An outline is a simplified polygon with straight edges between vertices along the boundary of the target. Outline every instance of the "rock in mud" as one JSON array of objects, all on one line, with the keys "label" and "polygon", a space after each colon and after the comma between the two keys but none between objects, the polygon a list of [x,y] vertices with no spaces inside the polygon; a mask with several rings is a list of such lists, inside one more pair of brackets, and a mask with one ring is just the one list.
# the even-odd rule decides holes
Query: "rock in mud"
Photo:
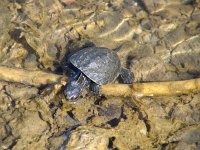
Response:
[{"label": "rock in mud", "polygon": [[[20,149],[29,148],[33,149],[36,148],[40,148],[45,147],[45,141],[47,140],[47,136],[44,134],[48,133],[49,129],[50,129],[47,123],[41,119],[39,112],[29,111],[25,111],[22,116],[11,121],[9,124],[12,130],[12,135],[13,133],[16,137],[20,137],[19,138],[17,141],[16,145],[14,145],[14,149]],[[41,136],[42,135],[44,136]]]},{"label": "rock in mud", "polygon": [[98,128],[92,127],[80,127],[70,133],[70,138],[67,144],[66,149],[83,150],[85,149],[90,150],[98,150],[107,149],[108,144],[109,140],[109,138],[105,129]]}]

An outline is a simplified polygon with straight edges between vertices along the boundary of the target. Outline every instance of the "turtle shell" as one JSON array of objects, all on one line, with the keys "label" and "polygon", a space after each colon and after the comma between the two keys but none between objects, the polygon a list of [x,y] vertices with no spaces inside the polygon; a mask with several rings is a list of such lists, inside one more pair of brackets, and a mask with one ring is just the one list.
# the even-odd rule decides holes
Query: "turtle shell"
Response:
[{"label": "turtle shell", "polygon": [[91,48],[85,48],[77,52],[70,57],[70,62],[76,67],[80,70],[90,79],[96,83],[100,85],[109,83],[110,82],[114,81],[119,74],[121,69],[121,66],[120,61],[118,55],[114,52],[106,48],[101,48],[93,47]]}]

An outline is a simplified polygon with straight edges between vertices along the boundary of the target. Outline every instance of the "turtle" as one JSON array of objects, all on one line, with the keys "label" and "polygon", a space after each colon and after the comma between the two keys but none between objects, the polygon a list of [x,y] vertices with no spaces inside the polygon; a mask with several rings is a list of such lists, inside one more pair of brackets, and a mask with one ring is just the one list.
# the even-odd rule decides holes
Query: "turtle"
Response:
[{"label": "turtle", "polygon": [[94,95],[98,95],[99,93],[99,87],[102,85],[114,82],[118,77],[121,78],[122,82],[126,84],[130,84],[133,83],[134,77],[133,73],[129,70],[121,66],[120,60],[116,52],[104,47],[87,47],[89,48],[84,48],[75,53],[70,56],[68,61],[70,63],[64,67],[70,67],[70,74],[68,82],[64,88],[63,93],[68,100],[73,100],[78,98],[82,93],[85,88],[89,89]]}]

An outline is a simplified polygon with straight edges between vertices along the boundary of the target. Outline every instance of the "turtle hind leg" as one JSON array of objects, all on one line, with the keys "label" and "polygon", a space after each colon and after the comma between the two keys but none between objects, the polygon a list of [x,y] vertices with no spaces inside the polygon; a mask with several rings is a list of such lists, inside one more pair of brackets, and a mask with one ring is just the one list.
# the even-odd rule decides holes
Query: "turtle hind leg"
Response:
[{"label": "turtle hind leg", "polygon": [[128,84],[132,84],[134,80],[134,75],[129,69],[123,68],[122,67],[121,72],[119,76],[119,80],[121,83]]}]

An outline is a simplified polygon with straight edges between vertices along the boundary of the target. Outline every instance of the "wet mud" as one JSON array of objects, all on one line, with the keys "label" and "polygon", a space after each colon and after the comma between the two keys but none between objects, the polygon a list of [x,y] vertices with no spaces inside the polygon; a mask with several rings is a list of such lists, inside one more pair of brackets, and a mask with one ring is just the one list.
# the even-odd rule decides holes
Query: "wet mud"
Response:
[{"label": "wet mud", "polygon": [[[0,4],[0,66],[25,70],[30,75],[42,70],[47,73],[61,75],[65,72],[61,67],[66,58],[66,54],[91,46],[105,47],[117,52],[120,58],[123,67],[130,69],[134,74],[136,83],[144,82],[173,81],[198,78],[200,74],[200,0],[195,0],[150,0],[118,0],[114,1],[110,0],[99,1],[93,0],[2,0]],[[89,150],[129,150],[150,149],[175,150],[190,149],[195,150],[200,149],[200,93],[192,93],[175,96],[140,97],[115,97],[105,96],[91,97],[86,93],[75,101],[68,101],[62,93],[61,87],[52,82],[41,86],[28,85],[25,77],[10,81],[0,80],[0,149],[6,149],[20,150],[25,149],[52,150],[56,149]],[[8,74],[13,74],[7,70]]]}]

